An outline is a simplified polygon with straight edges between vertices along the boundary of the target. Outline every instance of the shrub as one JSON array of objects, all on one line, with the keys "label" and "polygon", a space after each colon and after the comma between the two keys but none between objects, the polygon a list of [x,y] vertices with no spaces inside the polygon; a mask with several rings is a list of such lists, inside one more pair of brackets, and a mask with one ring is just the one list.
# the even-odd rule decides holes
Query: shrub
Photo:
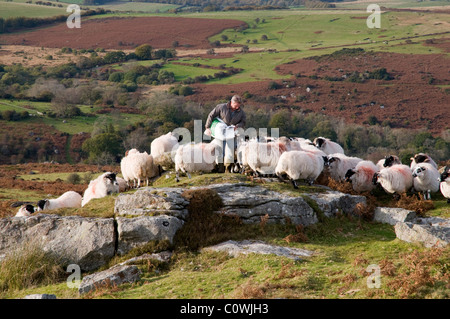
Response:
[{"label": "shrub", "polygon": [[70,174],[67,178],[67,182],[73,184],[79,184],[81,182],[81,178],[77,173],[74,173]]}]

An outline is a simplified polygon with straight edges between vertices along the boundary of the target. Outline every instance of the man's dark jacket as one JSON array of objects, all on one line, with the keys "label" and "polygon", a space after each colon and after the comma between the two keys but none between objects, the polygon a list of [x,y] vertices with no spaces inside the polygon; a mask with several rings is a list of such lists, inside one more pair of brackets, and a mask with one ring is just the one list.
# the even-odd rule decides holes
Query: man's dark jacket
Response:
[{"label": "man's dark jacket", "polygon": [[219,118],[225,122],[228,126],[233,125],[237,127],[244,128],[246,123],[246,116],[244,112],[241,107],[237,110],[233,112],[231,108],[231,102],[219,104],[209,113],[205,126],[207,129],[211,127],[212,122],[215,118]]}]

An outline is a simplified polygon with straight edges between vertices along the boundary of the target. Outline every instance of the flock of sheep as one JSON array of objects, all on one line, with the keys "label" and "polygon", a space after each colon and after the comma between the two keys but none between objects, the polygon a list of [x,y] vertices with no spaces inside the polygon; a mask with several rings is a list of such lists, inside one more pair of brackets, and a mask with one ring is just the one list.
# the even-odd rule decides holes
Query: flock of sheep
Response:
[{"label": "flock of sheep", "polygon": [[[359,192],[372,191],[378,183],[388,193],[398,195],[411,190],[423,193],[425,199],[431,199],[431,193],[441,192],[450,204],[450,184],[449,167],[444,167],[439,171],[436,163],[431,157],[423,153],[416,154],[411,160],[410,166],[402,164],[397,156],[389,155],[375,163],[371,161],[345,155],[342,147],[337,143],[323,137],[316,138],[312,141],[302,138],[245,138],[238,135],[235,156],[236,160],[232,169],[236,173],[251,172],[256,175],[268,175],[277,176],[283,183],[287,177],[297,189],[297,180],[305,180],[310,186],[322,173],[339,182],[350,182],[354,191]],[[177,182],[181,171],[191,179],[190,173],[197,172],[211,173],[217,166],[217,157],[221,154],[222,142],[216,139],[208,143],[180,143],[181,139],[170,132],[155,139],[151,144],[150,154],[133,149],[127,151],[120,164],[123,178],[117,177],[115,173],[108,172],[91,181],[83,196],[73,191],[69,191],[55,199],[46,199],[38,202],[37,211],[68,207],[84,207],[91,199],[104,197],[113,193],[123,192],[130,188],[140,187],[142,181],[148,186],[150,181],[161,174],[162,170],[175,169]],[[36,209],[31,205],[23,205],[15,216],[30,216]]]}]

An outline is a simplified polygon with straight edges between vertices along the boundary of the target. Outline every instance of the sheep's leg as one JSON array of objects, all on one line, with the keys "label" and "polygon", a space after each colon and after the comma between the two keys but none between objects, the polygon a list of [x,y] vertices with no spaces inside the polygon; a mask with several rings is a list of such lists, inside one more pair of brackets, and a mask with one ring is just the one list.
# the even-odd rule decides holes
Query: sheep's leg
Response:
[{"label": "sheep's leg", "polygon": [[291,179],[291,181],[294,187],[294,189],[298,189],[298,186],[295,180],[293,179]]},{"label": "sheep's leg", "polygon": [[285,181],[282,176],[281,174],[276,174],[276,176],[280,182],[284,183]]},{"label": "sheep's leg", "polygon": [[190,180],[191,178],[191,176],[187,171],[186,174],[187,175]]},{"label": "sheep's leg", "polygon": [[427,199],[430,200],[431,200],[431,190],[427,190]]},{"label": "sheep's leg", "polygon": [[176,174],[176,178],[175,176],[176,182],[179,182],[179,172],[177,169]]}]

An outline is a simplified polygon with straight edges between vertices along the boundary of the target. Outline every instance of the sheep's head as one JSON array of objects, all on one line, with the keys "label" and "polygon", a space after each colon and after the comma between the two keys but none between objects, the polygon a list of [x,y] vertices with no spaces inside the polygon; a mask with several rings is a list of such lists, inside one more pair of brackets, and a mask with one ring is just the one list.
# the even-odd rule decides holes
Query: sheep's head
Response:
[{"label": "sheep's head", "polygon": [[331,167],[334,162],[339,162],[341,159],[337,157],[329,156],[328,155],[326,162],[325,161],[324,166],[329,167]]},{"label": "sheep's head", "polygon": [[21,206],[19,210],[20,213],[20,211],[24,212],[22,211],[27,211],[28,213],[33,214],[35,211],[34,207],[30,204],[26,204],[28,205]]},{"label": "sheep's head", "polygon": [[375,186],[376,184],[377,186],[378,182],[379,173],[376,173],[373,175],[372,182]]},{"label": "sheep's head", "polygon": [[385,157],[385,161],[383,165],[385,167],[389,167],[395,164],[401,164],[401,162],[399,158],[397,156],[393,155],[389,155]]},{"label": "sheep's head", "polygon": [[42,211],[42,210],[46,209],[46,208],[48,205],[49,201],[45,199],[44,200],[40,200],[37,205],[38,207],[38,211]]},{"label": "sheep's head", "polygon": [[450,172],[449,171],[450,167],[446,166],[443,173],[440,176],[440,181],[442,182],[446,181],[446,179],[450,176]]},{"label": "sheep's head", "polygon": [[103,181],[107,187],[108,191],[108,194],[114,193],[118,193],[119,191],[119,185],[116,179],[116,175],[117,174],[108,172],[103,175]]},{"label": "sheep's head", "polygon": [[349,171],[348,169],[345,175],[345,180],[346,182],[350,182],[351,181],[351,177],[356,173],[353,169],[349,169]]},{"label": "sheep's head", "polygon": [[319,138],[315,138],[313,143],[316,147],[321,148],[322,146],[325,142],[326,141],[325,138],[321,137],[317,137]]},{"label": "sheep's head", "polygon": [[423,175],[426,170],[426,168],[421,166],[419,166],[415,168],[413,173],[412,174],[413,178],[418,177],[424,176]]},{"label": "sheep's head", "polygon": [[419,154],[415,154],[414,157],[411,158],[411,160],[416,162],[417,163],[430,162],[429,156],[427,154],[421,153],[417,153]]}]

